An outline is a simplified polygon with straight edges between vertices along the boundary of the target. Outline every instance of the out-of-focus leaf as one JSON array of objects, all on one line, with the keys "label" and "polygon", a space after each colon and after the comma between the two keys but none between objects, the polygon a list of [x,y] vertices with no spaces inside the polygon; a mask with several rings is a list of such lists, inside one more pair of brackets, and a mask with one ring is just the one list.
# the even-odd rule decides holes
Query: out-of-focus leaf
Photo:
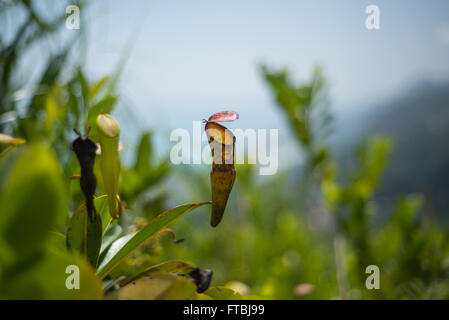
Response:
[{"label": "out-of-focus leaf", "polygon": [[49,247],[59,251],[62,252],[67,252],[66,236],[61,233],[57,231],[50,231],[49,237],[48,240]]},{"label": "out-of-focus leaf", "polygon": [[[0,298],[5,299],[62,299],[102,299],[102,293],[101,284],[94,272],[86,262],[80,257],[71,254],[49,249],[44,255],[39,258],[31,265],[25,269],[13,273],[9,273],[7,277],[0,279]],[[75,266],[79,268],[79,289],[67,289],[66,282],[73,273],[68,272],[67,266]]]},{"label": "out-of-focus leaf", "polygon": [[[266,81],[269,83],[271,89],[275,96],[278,107],[284,112],[295,135],[301,147],[309,151],[314,148],[319,141],[315,141],[319,133],[316,127],[316,123],[320,123],[322,132],[327,129],[325,125],[328,114],[325,106],[327,91],[326,80],[320,67],[316,67],[311,80],[303,85],[297,85],[293,82],[289,73],[285,70],[270,70],[267,66],[262,66],[262,71]],[[317,161],[316,156],[310,158],[311,162]],[[314,116],[320,118],[314,120]]]},{"label": "out-of-focus leaf", "polygon": [[243,298],[240,293],[233,291],[233,290],[226,287],[220,286],[216,286],[218,287],[212,287],[207,290],[203,294],[208,296],[214,299],[215,300],[243,300]]},{"label": "out-of-focus leaf", "polygon": [[340,199],[341,190],[340,189],[337,183],[333,180],[329,179],[330,180],[324,179],[321,184],[321,189],[325,203],[329,209],[334,210],[337,206]]},{"label": "out-of-focus leaf", "polygon": [[181,205],[173,208],[162,213],[149,222],[148,225],[139,231],[129,235],[120,238],[112,244],[110,249],[109,249],[105,258],[98,269],[98,277],[103,278],[117,266],[121,262],[137,248],[153,235],[172,222],[176,219],[199,207],[211,203],[209,202],[204,202],[200,203],[193,203]]},{"label": "out-of-focus leaf", "polygon": [[128,284],[106,296],[106,299],[131,300],[181,300],[192,299],[196,297],[196,287],[193,282],[183,277],[179,277],[171,274],[161,273],[157,274],[154,274],[150,277],[144,277]]},{"label": "out-of-focus leaf", "polygon": [[10,248],[11,258],[9,262],[13,263],[37,254],[41,249],[51,229],[59,227],[65,215],[67,202],[66,189],[61,173],[59,163],[51,151],[46,146],[39,144],[31,144],[20,150],[12,157],[6,158],[0,169],[0,202],[2,207],[0,217],[0,240]]},{"label": "out-of-focus leaf", "polygon": [[85,204],[82,204],[73,214],[68,224],[67,231],[67,245],[69,249],[75,250],[81,254],[94,268],[96,267],[101,246],[103,232],[102,228],[101,215],[97,210],[95,213],[95,218],[92,222],[88,216]]},{"label": "out-of-focus leaf", "polygon": [[398,202],[397,207],[393,215],[393,223],[400,225],[406,225],[410,224],[417,213],[422,206],[423,202],[422,196],[418,194],[412,194],[401,198]]},{"label": "out-of-focus leaf", "polygon": [[83,114],[85,115],[88,111],[90,109],[89,88],[87,80],[83,72],[81,67],[78,67],[77,74],[77,79],[79,84],[81,88],[81,96],[83,103]]},{"label": "out-of-focus leaf", "polygon": [[151,146],[151,133],[149,132],[145,132],[141,137],[137,153],[135,168],[138,171],[143,171],[149,167],[151,156],[152,149]]},{"label": "out-of-focus leaf", "polygon": [[55,84],[60,73],[63,68],[62,67],[66,60],[68,52],[67,48],[60,54],[56,56],[50,58],[48,64],[39,84],[39,89],[31,101],[29,105],[28,110],[31,115],[36,116],[38,112],[44,108],[45,104],[45,95],[41,92],[45,92]]},{"label": "out-of-focus leaf", "polygon": [[0,152],[0,160],[4,159],[5,157],[15,149],[15,146],[8,146],[8,147]]},{"label": "out-of-focus leaf", "polygon": [[203,293],[201,294],[197,294],[195,298],[195,300],[214,300],[213,298]]},{"label": "out-of-focus leaf", "polygon": [[110,77],[108,76],[103,76],[99,81],[95,83],[90,86],[90,99],[94,99],[104,87],[105,84],[109,81]]},{"label": "out-of-focus leaf", "polygon": [[55,126],[58,120],[63,120],[66,114],[68,108],[63,106],[63,100],[64,92],[62,87],[58,85],[53,85],[53,86],[45,96],[44,104],[45,115],[45,119],[42,124],[42,128],[47,136],[52,136],[55,132]]},{"label": "out-of-focus leaf", "polygon": [[178,260],[170,260],[172,261],[167,261],[150,267],[128,280],[128,282],[144,277],[156,272],[160,272],[173,273],[182,271],[194,267],[191,264],[184,261]]},{"label": "out-of-focus leaf", "polygon": [[3,134],[0,133],[0,143],[5,144],[14,145],[14,146],[23,144],[27,141],[24,139],[11,137],[7,135]]},{"label": "out-of-focus leaf", "polygon": [[391,151],[392,145],[391,141],[389,138],[382,136],[375,136],[370,138],[358,148],[357,153],[360,168],[353,179],[353,183],[348,191],[349,195],[364,198],[362,199],[367,199],[372,196],[379,183],[380,179],[388,161],[388,157]]},{"label": "out-of-focus leaf", "polygon": [[125,201],[133,198],[148,190],[148,189],[156,184],[164,178],[170,170],[170,166],[168,164],[166,160],[156,167],[150,167],[149,165],[145,168],[138,171],[134,168],[126,168],[121,171],[121,176],[122,182],[120,188],[120,194]]}]

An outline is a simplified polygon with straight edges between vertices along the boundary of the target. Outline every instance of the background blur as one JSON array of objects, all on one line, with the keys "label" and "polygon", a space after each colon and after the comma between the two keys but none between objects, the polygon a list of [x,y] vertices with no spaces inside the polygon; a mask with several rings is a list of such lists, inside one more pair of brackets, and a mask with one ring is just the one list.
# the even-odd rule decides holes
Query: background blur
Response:
[{"label": "background blur", "polygon": [[[209,117],[212,113],[229,109],[237,111],[241,117],[230,128],[279,129],[279,169],[275,176],[259,177],[257,166],[237,165],[237,179],[222,223],[215,230],[209,226],[209,209],[202,209],[180,220],[174,228],[177,236],[186,240],[177,246],[164,238],[150,243],[126,262],[123,267],[138,269],[165,259],[182,259],[214,271],[213,285],[226,284],[246,295],[269,299],[398,298],[421,299],[449,299],[449,231],[448,226],[449,166],[449,3],[445,1],[365,1],[350,3],[342,1],[224,1],[138,1],[128,2],[110,0],[80,2],[81,22],[79,31],[65,28],[67,1],[0,1],[1,82],[0,93],[0,132],[35,140],[46,140],[54,147],[68,177],[75,172],[74,157],[64,149],[75,136],[70,130],[76,125],[80,130],[84,121],[82,112],[73,119],[59,111],[68,94],[68,105],[82,99],[84,107],[96,105],[115,116],[121,124],[124,165],[120,192],[128,207],[121,222],[124,230],[138,227],[163,209],[185,202],[207,201],[210,197],[209,165],[173,165],[166,159],[173,144],[169,139],[171,130],[177,128],[192,130],[192,121]],[[367,290],[365,268],[373,263],[381,269],[381,290]],[[367,30],[365,9],[370,3],[380,7],[380,30]],[[91,95],[88,101],[83,92],[83,84],[100,87],[102,79],[109,84],[101,99]],[[139,172],[139,151],[148,140],[149,170]],[[53,106],[47,98],[59,90],[64,91]],[[71,194],[78,200],[82,196],[71,187]]]}]

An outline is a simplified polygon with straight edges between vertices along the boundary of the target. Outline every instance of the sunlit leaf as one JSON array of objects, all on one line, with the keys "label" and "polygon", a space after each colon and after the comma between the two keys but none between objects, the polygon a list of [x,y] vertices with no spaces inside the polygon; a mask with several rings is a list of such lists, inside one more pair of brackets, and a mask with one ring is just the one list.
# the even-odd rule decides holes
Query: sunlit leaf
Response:
[{"label": "sunlit leaf", "polygon": [[136,249],[152,236],[172,222],[176,219],[199,207],[211,203],[209,202],[204,202],[202,203],[194,203],[181,205],[166,211],[157,216],[147,224],[148,225],[141,230],[118,239],[112,244],[105,257],[98,269],[98,277],[103,278]]},{"label": "sunlit leaf", "polygon": [[196,295],[194,300],[214,300],[213,298],[203,293],[199,294],[197,292],[197,295]]},{"label": "sunlit leaf", "polygon": [[170,274],[161,273],[157,274],[154,274],[150,277],[145,277],[132,282],[106,296],[106,299],[131,300],[181,300],[192,299],[196,297],[196,286],[189,280],[184,277],[177,276]]},{"label": "sunlit leaf", "polygon": [[226,287],[218,286],[216,287],[212,287],[207,290],[203,294],[208,296],[214,299],[215,300],[242,300],[243,298],[240,293],[236,292],[231,289],[230,289]]},{"label": "sunlit leaf", "polygon": [[129,282],[149,275],[156,272],[164,272],[171,273],[180,272],[182,271],[194,267],[191,264],[184,261],[178,260],[170,260],[172,261],[167,261],[150,267],[126,281],[128,281]]}]

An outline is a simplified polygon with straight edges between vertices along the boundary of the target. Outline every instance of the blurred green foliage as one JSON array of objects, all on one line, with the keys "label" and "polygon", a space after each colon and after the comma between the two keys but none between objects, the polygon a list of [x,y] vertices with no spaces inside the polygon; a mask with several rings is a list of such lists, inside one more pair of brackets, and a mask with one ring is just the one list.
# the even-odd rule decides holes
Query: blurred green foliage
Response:
[{"label": "blurred green foliage", "polygon": [[[83,132],[85,128],[91,127],[90,138],[102,142],[94,122],[101,113],[112,112],[119,100],[116,88],[122,65],[110,76],[106,76],[97,81],[90,81],[85,75],[81,61],[74,60],[69,54],[76,43],[76,38],[57,49],[48,51],[49,56],[41,74],[34,81],[18,76],[21,72],[21,59],[31,51],[30,45],[41,38],[52,37],[58,28],[64,28],[65,14],[53,21],[46,22],[30,0],[4,3],[0,7],[0,15],[5,15],[12,9],[21,9],[26,18],[8,43],[1,41],[0,54],[1,67],[0,106],[0,127],[2,134],[0,142],[0,197],[4,203],[0,220],[0,298],[67,299],[102,299],[106,282],[109,290],[117,288],[119,280],[136,272],[133,268],[124,268],[124,272],[115,277],[110,275],[103,284],[101,280],[125,259],[133,260],[132,252],[145,242],[158,242],[150,237],[159,233],[171,221],[205,203],[193,204],[167,211],[154,220],[147,222],[165,207],[163,194],[156,197],[144,197],[153,187],[157,187],[169,171],[167,160],[155,161],[150,132],[142,133],[135,156],[135,165],[123,165],[120,183],[124,186],[121,204],[127,214],[110,226],[101,240],[102,233],[110,223],[109,211],[104,205],[108,197],[98,197],[95,201],[97,208],[97,217],[93,223],[88,222],[79,183],[71,182],[71,176],[80,172],[79,164],[69,145],[75,137],[73,128]],[[80,268],[81,290],[68,290],[65,285],[68,275],[65,268],[73,264]],[[109,182],[96,170],[100,195],[104,193],[105,187]],[[140,216],[146,227],[141,230],[129,230],[135,218]],[[174,288],[186,280],[182,279],[169,284]],[[102,268],[94,275],[98,257]],[[117,154],[118,136],[113,147]],[[164,299],[173,296],[165,292]],[[104,151],[101,158],[109,156]]]},{"label": "blurred green foliage", "polygon": [[[208,230],[207,224],[195,217],[188,217],[188,222],[180,224],[179,231],[186,239],[185,246],[173,246],[164,252],[169,257],[181,255],[190,261],[213,268],[218,283],[228,283],[230,287],[240,290],[250,297],[277,299],[449,299],[448,277],[449,273],[448,231],[426,221],[421,213],[423,200],[419,194],[405,195],[399,198],[396,207],[384,222],[375,219],[378,208],[375,198],[376,191],[388,162],[388,157],[393,147],[389,137],[373,136],[362,142],[355,150],[353,168],[347,176],[339,177],[338,166],[326,138],[331,131],[332,117],[328,108],[327,85],[321,69],[315,69],[309,82],[296,86],[286,70],[271,70],[263,65],[262,73],[306,160],[300,173],[293,174],[296,180],[292,182],[288,171],[265,179],[257,179],[255,166],[237,165],[237,179],[223,223],[215,230]],[[184,169],[180,175],[187,185],[195,185],[193,199],[209,191],[207,174]],[[371,264],[380,268],[380,290],[368,290],[364,284],[368,276],[366,269]]]},{"label": "blurred green foliage", "polygon": [[[69,254],[61,249],[60,241],[64,238],[48,231],[58,229],[62,226],[67,210],[67,188],[63,180],[57,159],[49,147],[42,144],[30,144],[11,154],[2,161],[0,168],[0,198],[3,204],[0,219],[0,299],[97,299],[102,297],[101,284],[85,261],[75,254]],[[80,280],[81,290],[67,290],[65,285],[67,276],[65,272],[68,265],[77,265],[80,269]]]},{"label": "blurred green foliage", "polygon": [[[101,283],[91,267],[75,252],[66,252],[64,222],[84,200],[77,183],[69,181],[70,176],[79,172],[79,165],[69,147],[74,137],[72,128],[84,129],[88,124],[93,128],[89,137],[98,142],[95,120],[101,112],[112,113],[120,105],[118,80],[122,64],[110,75],[95,81],[87,78],[81,62],[70,57],[75,40],[52,51],[40,76],[32,83],[26,83],[20,75],[20,59],[34,43],[51,36],[64,22],[65,14],[46,22],[28,1],[5,1],[0,7],[0,17],[12,7],[20,6],[27,16],[10,41],[0,40],[0,132],[28,140],[24,146],[0,145],[0,166],[0,298],[101,298],[105,290],[108,298],[224,298],[303,299],[372,298],[391,299],[449,299],[449,232],[426,221],[421,213],[424,199],[418,194],[400,196],[394,210],[382,221],[376,218],[379,209],[375,196],[393,146],[388,137],[374,136],[362,142],[355,152],[354,163],[349,175],[340,176],[337,163],[327,139],[332,130],[332,116],[329,109],[328,86],[321,68],[315,69],[310,80],[297,85],[286,70],[272,70],[264,65],[260,70],[306,161],[299,172],[280,172],[274,176],[262,179],[253,165],[236,165],[237,179],[222,222],[216,230],[209,227],[209,208],[199,208],[200,214],[186,216],[176,227],[176,236],[185,239],[182,243],[174,244],[169,241],[170,232],[159,232],[149,220],[172,203],[187,199],[192,203],[210,199],[209,169],[171,168],[167,157],[156,156],[151,131],[143,132],[139,138],[132,163],[122,163],[119,192],[124,209],[122,217],[104,233],[98,265],[103,266],[110,262],[109,252],[122,250],[121,241],[134,248],[119,257],[120,261]],[[130,290],[126,280],[143,273],[148,275],[148,268],[167,259],[181,259],[214,271],[213,284],[226,286],[236,291],[212,288],[204,294],[195,295],[191,282],[168,275],[157,275],[152,279],[140,278],[136,289]],[[83,291],[68,291],[65,287],[65,265],[80,265]],[[365,286],[367,265],[377,265],[380,269],[380,290],[368,290]],[[141,230],[154,237],[126,242]],[[184,211],[176,210],[164,223],[183,215]],[[97,209],[106,202],[106,198],[96,198]]]}]

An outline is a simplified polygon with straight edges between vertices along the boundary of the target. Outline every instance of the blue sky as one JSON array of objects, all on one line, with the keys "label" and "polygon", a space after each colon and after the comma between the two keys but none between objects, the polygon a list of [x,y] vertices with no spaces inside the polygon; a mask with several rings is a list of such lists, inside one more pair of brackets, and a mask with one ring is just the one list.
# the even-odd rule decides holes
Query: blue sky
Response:
[{"label": "blue sky", "polygon": [[[356,113],[404,92],[411,86],[422,81],[438,81],[449,78],[449,1],[412,1],[408,0],[386,1],[253,1],[208,1],[204,0],[176,1],[95,1],[88,10],[89,40],[88,68],[95,77],[109,72],[115,66],[125,48],[132,48],[122,81],[122,97],[141,114],[140,128],[150,128],[163,132],[169,128],[191,128],[191,120],[207,118],[211,113],[225,109],[234,109],[240,113],[240,120],[229,126],[245,128],[279,128],[281,148],[288,149],[293,142],[288,138],[288,131],[259,72],[258,65],[263,62],[276,67],[289,67],[297,80],[308,79],[315,64],[322,65],[331,85],[332,107],[338,115]],[[380,30],[366,30],[365,25],[365,8],[372,3],[380,7]]]},{"label": "blue sky", "polygon": [[[424,1],[218,1],[195,1],[96,1],[89,10],[90,49],[88,59],[88,69],[96,76],[109,72],[125,48],[133,47],[122,82],[124,95],[144,114],[148,123],[153,126],[167,125],[171,127],[182,126],[192,118],[201,119],[225,107],[237,109],[241,114],[241,120],[250,125],[279,125],[279,116],[273,106],[271,97],[257,67],[262,62],[275,66],[288,66],[298,79],[307,79],[315,63],[321,64],[330,80],[333,106],[338,111],[365,108],[375,104],[379,98],[387,98],[424,79],[436,80],[449,78],[449,43],[445,29],[449,29],[449,1],[433,1],[431,5]],[[374,3],[380,7],[380,30],[370,31],[365,28],[365,7]]]},{"label": "blue sky", "polygon": [[[122,101],[136,110],[140,120],[136,128],[141,129],[151,128],[168,136],[170,128],[191,128],[192,120],[199,120],[224,109],[234,109],[240,113],[240,120],[229,127],[246,128],[280,128],[280,145],[289,143],[288,132],[257,67],[262,61],[273,67],[288,67],[298,81],[309,77],[314,65],[321,64],[331,84],[332,107],[337,114],[361,112],[407,90],[410,86],[423,81],[449,80],[449,1],[437,0],[431,2],[406,0],[387,1],[259,0],[234,1],[190,0],[186,1],[146,0],[121,1],[117,0],[96,0],[81,12],[88,25],[80,27],[88,34],[88,49],[86,69],[92,78],[99,78],[114,69],[123,53],[130,50],[120,88]],[[380,30],[366,30],[365,25],[365,7],[372,4],[380,7]],[[52,12],[66,9],[61,2],[56,5],[54,1],[40,1],[39,5]],[[68,34],[76,30],[62,30]]]}]

